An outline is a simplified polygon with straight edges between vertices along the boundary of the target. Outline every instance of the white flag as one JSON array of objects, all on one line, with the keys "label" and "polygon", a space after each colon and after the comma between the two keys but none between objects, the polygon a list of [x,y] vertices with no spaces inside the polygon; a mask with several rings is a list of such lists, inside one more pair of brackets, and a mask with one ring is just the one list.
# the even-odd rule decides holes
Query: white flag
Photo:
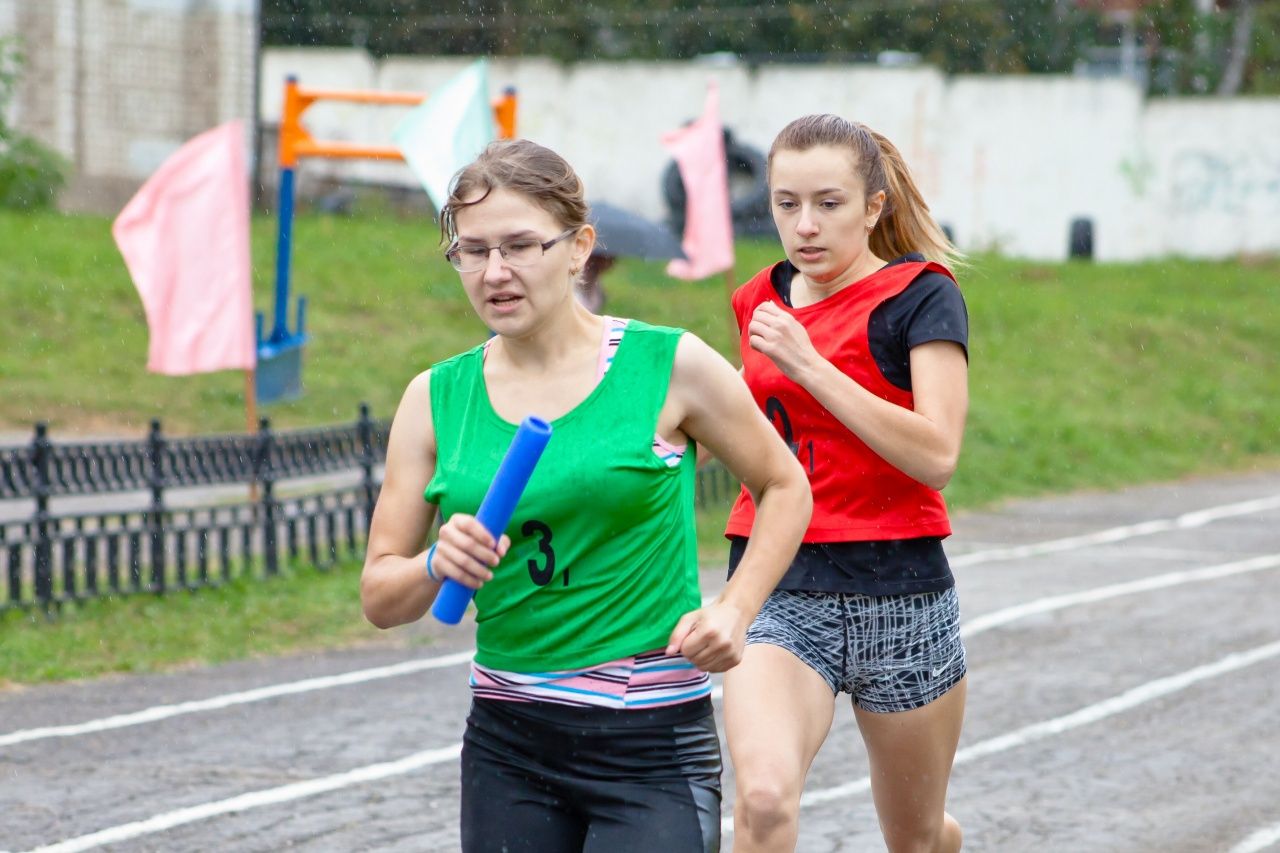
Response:
[{"label": "white flag", "polygon": [[450,180],[459,170],[473,161],[496,135],[493,109],[489,99],[487,61],[481,58],[433,93],[399,123],[391,136],[438,210],[447,201]]}]

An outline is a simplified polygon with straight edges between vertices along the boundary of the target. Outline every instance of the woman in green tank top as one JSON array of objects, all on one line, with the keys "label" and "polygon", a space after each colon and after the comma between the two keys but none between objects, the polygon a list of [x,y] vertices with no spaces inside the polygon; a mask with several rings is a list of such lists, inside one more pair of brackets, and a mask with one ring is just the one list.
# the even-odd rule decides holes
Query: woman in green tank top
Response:
[{"label": "woman in green tank top", "polygon": [[[475,694],[462,755],[462,849],[715,851],[719,845],[720,753],[705,674],[726,671],[741,660],[748,625],[789,564],[809,519],[811,498],[804,473],[728,362],[691,333],[628,321],[610,324],[575,301],[574,285],[595,243],[580,180],[562,157],[529,141],[496,142],[458,176],[441,218],[450,260],[475,311],[496,336],[486,344],[435,365],[409,383],[392,425],[383,487],[372,520],[360,593],[365,616],[382,629],[423,618],[446,577],[476,590],[477,654],[472,679]],[[724,590],[703,606],[698,583],[693,517],[694,458],[698,444],[707,447],[753,493],[758,509],[748,551]],[[505,533],[496,542],[473,516],[519,422],[530,414],[552,422],[554,435]],[[443,520],[436,545],[425,547],[438,511]]]}]

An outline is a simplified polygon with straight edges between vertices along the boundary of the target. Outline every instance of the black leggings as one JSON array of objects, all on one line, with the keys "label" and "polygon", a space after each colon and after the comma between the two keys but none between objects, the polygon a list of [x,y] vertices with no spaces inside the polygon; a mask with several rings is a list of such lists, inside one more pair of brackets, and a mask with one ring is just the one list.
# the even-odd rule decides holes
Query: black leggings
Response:
[{"label": "black leggings", "polygon": [[465,853],[566,853],[573,850],[588,853],[713,853],[720,848],[721,755],[710,699],[649,710],[616,710],[475,699],[469,716],[462,749],[461,834]]}]

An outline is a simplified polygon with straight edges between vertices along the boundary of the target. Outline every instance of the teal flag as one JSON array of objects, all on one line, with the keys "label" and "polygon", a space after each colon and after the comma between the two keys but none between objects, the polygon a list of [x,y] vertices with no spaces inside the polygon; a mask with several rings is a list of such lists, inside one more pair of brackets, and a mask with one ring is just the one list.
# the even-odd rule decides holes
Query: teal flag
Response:
[{"label": "teal flag", "polygon": [[497,137],[492,105],[489,98],[487,61],[481,58],[428,96],[422,104],[411,111],[395,128],[391,137],[438,210],[447,202],[450,181],[457,172],[475,159],[489,142]]}]

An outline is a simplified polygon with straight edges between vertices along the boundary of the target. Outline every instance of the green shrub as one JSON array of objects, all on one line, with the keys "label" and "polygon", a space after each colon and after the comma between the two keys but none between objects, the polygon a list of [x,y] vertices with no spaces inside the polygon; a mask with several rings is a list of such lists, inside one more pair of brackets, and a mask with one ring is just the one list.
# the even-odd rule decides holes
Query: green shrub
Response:
[{"label": "green shrub", "polygon": [[14,39],[0,39],[0,208],[27,210],[52,207],[60,190],[65,184],[70,166],[60,154],[35,139],[20,132],[6,121],[5,114],[14,93],[23,61],[23,57]]}]

